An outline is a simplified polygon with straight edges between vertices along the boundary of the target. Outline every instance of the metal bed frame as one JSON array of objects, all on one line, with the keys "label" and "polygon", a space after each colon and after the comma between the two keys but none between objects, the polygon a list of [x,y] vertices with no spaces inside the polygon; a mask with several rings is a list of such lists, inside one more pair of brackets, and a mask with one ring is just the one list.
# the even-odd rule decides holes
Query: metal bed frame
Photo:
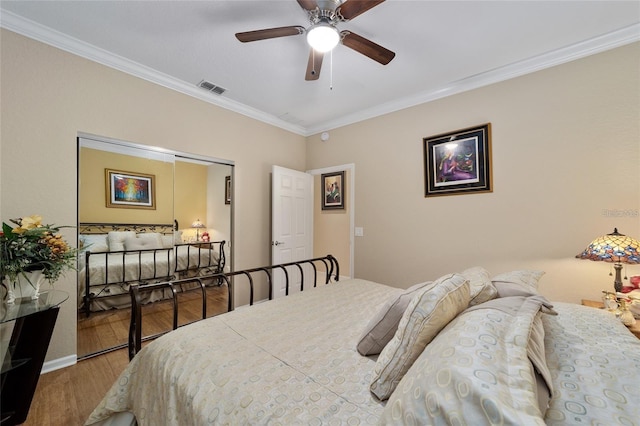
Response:
[{"label": "metal bed frame", "polygon": [[[280,270],[284,272],[285,288],[285,295],[289,295],[290,282],[288,268],[296,267],[300,274],[300,291],[304,291],[305,285],[305,273],[302,265],[310,265],[313,272],[313,287],[317,286],[318,277],[316,263],[324,265],[326,276],[324,284],[328,284],[333,276],[335,281],[339,281],[339,265],[337,259],[330,254],[326,256],[304,260],[225,273],[217,273],[201,277],[196,277],[144,285],[132,284],[129,291],[131,299],[131,314],[128,343],[128,351],[130,360],[140,351],[143,341],[154,339],[170,331],[166,331],[149,336],[142,337],[142,293],[160,289],[169,289],[173,305],[173,314],[172,331],[178,328],[178,317],[177,288],[187,283],[197,283],[202,293],[202,319],[206,319],[206,281],[211,280],[220,281],[227,284],[228,311],[234,311],[233,294],[236,277],[243,276],[247,279],[243,281],[249,284],[249,305],[254,305],[254,277],[264,274],[269,288],[269,300],[273,300],[273,270]],[[180,326],[188,325],[198,320]]]},{"label": "metal bed frame", "polygon": [[[81,310],[89,317],[91,313],[91,304],[93,300],[121,296],[127,293],[113,294],[106,294],[109,287],[136,284],[146,286],[154,283],[179,279],[191,274],[200,274],[205,275],[222,273],[226,262],[224,248],[226,242],[224,241],[201,242],[178,244],[171,248],[101,252],[85,251],[85,289]],[[90,284],[90,259],[99,256],[105,256],[105,271],[106,283]],[[142,278],[142,255],[146,253],[153,253],[153,274],[149,277]],[[137,277],[131,280],[126,279],[127,272],[126,260],[136,256],[138,260],[138,266]],[[219,255],[217,262],[212,262],[212,256],[208,256],[207,264],[202,263],[200,251],[205,250],[213,250],[217,246]],[[116,263],[122,267],[122,276],[120,280],[114,281],[109,281],[109,264],[113,267]],[[177,252],[180,247],[186,247],[187,255],[187,265],[183,268],[178,267]],[[198,250],[197,265],[191,262],[191,250]],[[162,268],[162,275],[156,267],[158,261],[166,261],[167,268]],[[174,269],[169,271],[170,260],[172,251],[174,255]],[[122,255],[117,261],[110,262],[115,255]],[[101,288],[96,293],[91,290],[97,288]]]}]

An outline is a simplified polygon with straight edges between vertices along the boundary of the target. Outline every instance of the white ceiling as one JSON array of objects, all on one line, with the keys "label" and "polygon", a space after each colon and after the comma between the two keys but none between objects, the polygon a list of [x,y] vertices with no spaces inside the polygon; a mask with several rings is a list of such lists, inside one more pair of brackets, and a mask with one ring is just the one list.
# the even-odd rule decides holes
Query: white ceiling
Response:
[{"label": "white ceiling", "polygon": [[[326,54],[319,81],[304,80],[309,51],[304,35],[241,43],[233,36],[237,32],[292,25],[308,26],[307,14],[295,0],[163,1],[23,1],[0,0],[0,22],[3,27],[132,74],[305,136],[551,66],[640,40],[640,1],[428,1],[388,0],[352,20],[338,24],[338,30],[348,29],[395,52],[395,58],[384,66],[342,45],[335,47],[331,58]],[[203,79],[227,89],[223,95],[215,95],[196,86]]]}]

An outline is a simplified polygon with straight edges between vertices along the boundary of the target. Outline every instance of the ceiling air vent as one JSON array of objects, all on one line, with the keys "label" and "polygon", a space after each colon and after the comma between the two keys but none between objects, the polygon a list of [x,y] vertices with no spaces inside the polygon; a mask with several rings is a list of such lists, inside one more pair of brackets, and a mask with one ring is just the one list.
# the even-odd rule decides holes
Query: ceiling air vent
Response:
[{"label": "ceiling air vent", "polygon": [[219,95],[223,94],[223,93],[227,90],[210,82],[205,80],[203,80],[197,85],[200,87],[206,90],[210,91]]}]

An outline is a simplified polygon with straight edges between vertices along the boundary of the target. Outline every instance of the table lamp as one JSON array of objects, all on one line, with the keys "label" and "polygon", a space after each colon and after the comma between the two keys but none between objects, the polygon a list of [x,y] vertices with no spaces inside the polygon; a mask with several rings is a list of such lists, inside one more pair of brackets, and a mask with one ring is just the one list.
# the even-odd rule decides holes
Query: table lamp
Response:
[{"label": "table lamp", "polygon": [[616,292],[622,291],[622,279],[621,277],[622,263],[629,264],[640,264],[640,241],[619,233],[616,227],[612,233],[599,237],[592,241],[584,251],[576,256],[577,258],[614,263],[614,268],[616,272],[614,283],[614,288]]},{"label": "table lamp", "polygon": [[200,240],[199,231],[201,229],[205,228],[205,225],[199,220],[201,219],[197,219],[196,221],[192,223],[191,227],[196,229],[196,240],[198,241]]}]

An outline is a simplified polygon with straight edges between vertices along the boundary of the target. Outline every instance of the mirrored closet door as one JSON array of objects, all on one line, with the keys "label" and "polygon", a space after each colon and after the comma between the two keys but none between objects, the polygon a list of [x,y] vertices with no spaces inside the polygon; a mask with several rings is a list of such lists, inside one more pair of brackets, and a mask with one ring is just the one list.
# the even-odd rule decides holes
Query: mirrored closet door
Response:
[{"label": "mirrored closet door", "polygon": [[[78,245],[80,249],[78,269],[78,358],[82,359],[126,346],[129,326],[129,286],[133,283],[142,284],[202,276],[221,271],[231,271],[233,262],[232,247],[233,216],[232,199],[233,162],[209,157],[178,152],[88,135],[78,137]],[[144,301],[145,318],[142,334],[151,335],[170,330],[172,325],[172,296],[165,289],[149,293]],[[201,299],[187,285],[179,295],[181,308],[180,325],[201,317]],[[226,311],[226,289],[211,284],[207,289],[207,317]],[[189,298],[194,298],[193,307],[189,305]]]}]

